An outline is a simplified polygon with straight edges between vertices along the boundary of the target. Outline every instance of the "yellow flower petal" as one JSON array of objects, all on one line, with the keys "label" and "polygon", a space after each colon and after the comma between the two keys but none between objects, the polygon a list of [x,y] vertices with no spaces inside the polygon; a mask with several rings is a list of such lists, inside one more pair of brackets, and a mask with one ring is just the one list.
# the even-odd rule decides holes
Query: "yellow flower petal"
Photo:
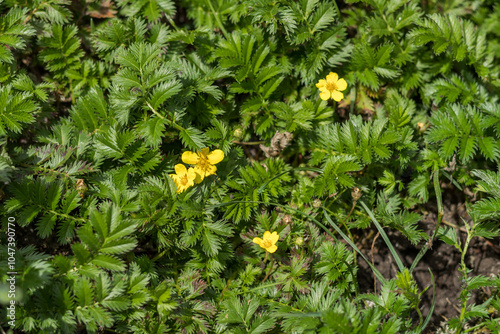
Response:
[{"label": "yellow flower petal", "polygon": [[194,170],[195,172],[198,176],[199,181],[196,183],[200,183],[203,180],[205,176],[205,171],[201,168],[202,167],[198,165],[194,167]]},{"label": "yellow flower petal", "polygon": [[253,242],[259,245],[260,247],[263,241],[261,238],[255,237],[253,240]]},{"label": "yellow flower petal", "polygon": [[347,87],[347,82],[343,79],[339,79],[336,84],[338,90],[341,91],[345,90]]},{"label": "yellow flower petal", "polygon": [[270,235],[271,237],[271,233],[270,231],[266,231],[263,236],[263,238],[264,240],[269,239]]},{"label": "yellow flower petal", "polygon": [[190,167],[187,171],[188,178],[190,181],[195,180],[195,179],[197,175],[194,169],[195,168]]},{"label": "yellow flower petal", "polygon": [[331,94],[330,91],[326,90],[327,91],[320,92],[320,94],[319,94],[321,99],[326,101],[327,100],[329,99]]},{"label": "yellow flower petal", "polygon": [[220,162],[224,159],[224,152],[221,150],[217,149],[211,152],[207,155],[207,159],[210,164],[216,164]]},{"label": "yellow flower petal", "polygon": [[333,91],[331,94],[332,98],[336,101],[338,102],[342,100],[344,96],[343,93],[342,93],[338,91]]},{"label": "yellow flower petal", "polygon": [[190,151],[187,151],[182,154],[182,161],[187,164],[197,164],[199,160],[199,158],[198,154],[195,153]]},{"label": "yellow flower petal", "polygon": [[273,245],[267,248],[266,249],[269,253],[273,253],[279,248],[275,245]]},{"label": "yellow flower petal", "polygon": [[269,237],[269,238],[273,244],[273,245],[279,240],[279,236],[277,232],[275,230]]},{"label": "yellow flower petal", "polygon": [[197,173],[195,169],[195,176],[194,183],[197,183],[198,184],[202,182],[204,178],[198,171]]},{"label": "yellow flower petal", "polygon": [[205,171],[205,176],[214,175],[216,174],[217,168],[216,166],[212,165],[207,165]]},{"label": "yellow flower petal", "polygon": [[209,153],[209,148],[207,147],[205,148],[203,148],[200,153],[200,155],[204,156],[206,157]]},{"label": "yellow flower petal", "polygon": [[187,171],[186,167],[182,164],[176,164],[174,168],[177,175],[180,176],[181,176],[187,173]]},{"label": "yellow flower petal", "polygon": [[326,80],[322,79],[320,79],[318,83],[316,85],[317,88],[320,88],[325,86],[326,84]]},{"label": "yellow flower petal", "polygon": [[327,82],[331,82],[336,83],[338,79],[338,74],[336,73],[331,72],[327,75],[326,80]]}]

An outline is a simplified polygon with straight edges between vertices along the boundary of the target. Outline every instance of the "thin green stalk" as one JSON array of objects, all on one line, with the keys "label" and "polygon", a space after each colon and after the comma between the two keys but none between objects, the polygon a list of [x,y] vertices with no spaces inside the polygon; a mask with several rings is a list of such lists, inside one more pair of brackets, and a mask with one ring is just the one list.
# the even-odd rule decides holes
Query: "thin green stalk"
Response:
[{"label": "thin green stalk", "polygon": [[419,332],[423,332],[430,320],[434,311],[435,305],[435,280],[431,270],[429,267],[429,272],[431,276],[432,286],[432,290],[433,292],[431,306],[428,313],[426,318],[423,324],[418,328]]},{"label": "thin green stalk", "polygon": [[354,250],[361,256],[370,267],[374,273],[381,283],[381,284],[385,284],[386,280],[385,279],[377,268],[367,259],[357,247],[341,230],[331,219],[324,209],[324,213],[325,217],[330,224]]},{"label": "thin green stalk", "polygon": [[467,231],[467,237],[463,249],[461,249],[461,261],[462,281],[466,286],[462,291],[460,296],[462,300],[461,310],[460,315],[460,326],[458,329],[456,334],[460,334],[463,329],[463,324],[465,319],[465,315],[467,310],[467,298],[468,290],[467,281],[468,277],[467,272],[467,268],[465,262],[465,258],[470,242],[472,238],[472,232],[470,227],[465,223],[465,227]]},{"label": "thin green stalk", "polygon": [[167,250],[163,250],[163,251],[159,253],[153,258],[150,260],[153,262],[157,261],[159,259],[164,256],[167,252]]},{"label": "thin green stalk", "polygon": [[390,33],[392,39],[394,43],[399,49],[402,52],[400,53],[405,53],[405,52],[402,47],[394,32],[394,30],[390,26],[386,16],[385,15],[379,6],[375,6],[383,19],[386,25],[387,29]]},{"label": "thin green stalk", "polygon": [[410,269],[410,273],[412,272],[419,262],[430,248],[432,248],[433,242],[438,232],[438,230],[441,224],[444,213],[442,202],[442,195],[441,188],[439,182],[439,170],[435,170],[433,174],[433,183],[435,192],[438,209],[438,214],[437,219],[436,226],[430,240],[428,242],[419,252],[414,260]]},{"label": "thin green stalk", "polygon": [[[357,201],[354,201],[350,212],[344,221],[342,221],[342,223],[348,234],[353,243],[354,243],[354,239],[351,232],[346,223],[347,220],[353,211]],[[357,259],[355,250],[353,248],[354,261],[354,265],[357,266]],[[334,215],[334,213],[326,207],[322,206],[321,208],[328,211],[331,215]]]},{"label": "thin green stalk", "polygon": [[370,217],[384,240],[395,260],[399,270],[400,271],[402,272],[405,268],[400,258],[388,237],[381,225],[378,222],[374,216],[372,212],[366,205],[363,201],[360,201],[361,206],[363,207]]},{"label": "thin green stalk", "polygon": [[228,39],[228,34],[223,25],[220,19],[219,14],[220,13],[216,12],[211,2],[211,0],[205,0],[213,14],[225,38]]},{"label": "thin green stalk", "polygon": [[418,314],[419,318],[419,326],[421,326],[423,322],[423,317],[421,312],[418,306],[418,304],[415,308]]},{"label": "thin green stalk", "polygon": [[156,111],[147,100],[145,102],[152,112],[158,117],[162,119],[165,119],[171,123],[169,124],[179,131],[184,131],[185,129],[181,126],[175,123],[174,121],[170,120]]},{"label": "thin green stalk", "polygon": [[439,170],[435,170],[433,174],[433,183],[436,196],[436,198],[438,209],[438,215],[436,227],[431,240],[431,245],[432,247],[432,242],[434,239],[440,226],[444,213],[442,202],[442,194],[439,179]]},{"label": "thin green stalk", "polygon": [[[272,255],[271,257],[271,265],[268,271],[268,272],[264,278],[261,283],[264,283],[270,275],[272,271],[274,262],[272,258]],[[267,255],[268,251],[267,253],[266,251],[266,257]]]},{"label": "thin green stalk", "polygon": [[257,286],[257,287],[247,290],[247,292],[252,292],[261,289],[263,289],[286,283],[287,282],[283,281],[281,282],[276,282],[268,283],[264,285]]},{"label": "thin green stalk", "polygon": [[179,29],[176,25],[174,21],[167,15],[166,16],[166,17],[168,21],[174,29],[175,29],[178,33]]}]

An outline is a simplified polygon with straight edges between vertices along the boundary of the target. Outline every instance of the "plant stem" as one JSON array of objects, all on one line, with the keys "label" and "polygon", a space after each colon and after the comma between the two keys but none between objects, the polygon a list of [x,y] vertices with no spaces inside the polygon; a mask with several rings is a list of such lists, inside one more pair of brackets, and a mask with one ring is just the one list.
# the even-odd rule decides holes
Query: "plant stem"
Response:
[{"label": "plant stem", "polygon": [[421,312],[417,304],[415,308],[418,314],[419,318],[419,328],[422,325],[423,321],[423,317]]},{"label": "plant stem", "polygon": [[167,15],[165,15],[168,21],[174,29],[175,29],[178,33],[179,29],[176,25],[174,21]]},{"label": "plant stem", "polygon": [[223,34],[226,39],[228,39],[228,34],[223,25],[220,19],[219,14],[220,13],[216,12],[211,2],[211,0],[206,0],[206,2],[210,8],[210,9],[216,20],[219,27]]},{"label": "plant stem", "polygon": [[399,49],[401,53],[405,53],[405,52],[402,47],[394,32],[394,31],[391,26],[390,26],[386,16],[385,15],[381,8],[378,7],[380,6],[375,6],[385,23],[388,31],[389,31],[392,39],[394,43]]},{"label": "plant stem", "polygon": [[[347,220],[353,211],[357,201],[354,201],[350,212],[346,218],[342,222],[342,224],[345,228],[349,236],[353,243],[354,243],[354,239],[351,232],[346,223],[347,221]],[[357,258],[354,250],[353,249],[354,259],[354,264],[356,267],[357,263]],[[321,208],[322,208],[326,210],[331,214],[334,215],[334,213],[326,207],[322,206]]]},{"label": "plant stem", "polygon": [[455,334],[459,334],[462,332],[465,315],[467,308],[467,297],[468,293],[467,278],[467,268],[465,262],[465,256],[467,252],[468,247],[472,237],[471,229],[466,222],[465,226],[467,231],[467,238],[464,246],[462,250],[461,261],[462,281],[466,287],[462,291],[460,296],[462,300],[462,305],[460,315],[460,326]]},{"label": "plant stem", "polygon": [[183,127],[175,123],[174,121],[170,120],[156,111],[147,100],[145,102],[152,112],[158,117],[162,119],[165,119],[171,123],[169,124],[179,131],[181,131],[185,130]]},{"label": "plant stem", "polygon": [[430,247],[432,250],[432,245],[435,238],[438,232],[438,230],[441,224],[444,213],[442,202],[442,195],[440,186],[439,181],[439,170],[435,170],[433,173],[433,183],[436,196],[436,200],[438,208],[438,213],[436,225],[435,229],[429,241],[425,245],[419,252],[416,257],[409,271],[412,272],[418,263],[428,250]]},{"label": "plant stem", "polygon": [[357,200],[354,200],[353,203],[352,207],[349,213],[346,217],[343,222],[344,225],[344,227],[347,222],[355,207],[357,203]]},{"label": "plant stem", "polygon": [[[268,272],[264,278],[261,283],[264,283],[267,279],[271,273],[272,271],[274,262],[272,258],[271,259],[271,265]],[[266,258],[268,253],[269,252],[266,252]]]},{"label": "plant stem", "polygon": [[163,250],[162,252],[158,253],[155,257],[151,259],[151,262],[155,262],[156,261],[160,258],[164,256],[166,254],[167,250]]}]

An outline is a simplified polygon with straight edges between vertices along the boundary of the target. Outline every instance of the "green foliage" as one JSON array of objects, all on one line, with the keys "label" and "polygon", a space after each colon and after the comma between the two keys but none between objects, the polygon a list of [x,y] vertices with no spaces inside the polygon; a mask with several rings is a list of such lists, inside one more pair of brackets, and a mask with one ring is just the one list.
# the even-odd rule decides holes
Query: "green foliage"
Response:
[{"label": "green foliage", "polygon": [[25,25],[23,24],[27,17],[28,9],[15,8],[11,8],[7,13],[0,18],[0,43],[3,43],[0,46],[0,63],[14,63],[14,58],[11,49],[23,49],[26,45],[25,39],[35,34],[34,29],[29,25]]},{"label": "green foliage", "polygon": [[433,128],[428,133],[427,138],[430,143],[439,143],[439,152],[443,158],[450,159],[455,153],[461,161],[466,162],[470,160],[478,150],[487,159],[496,161],[499,155],[498,144],[498,140],[494,134],[488,123],[490,123],[487,118],[481,117],[481,113],[473,108],[469,107],[463,108],[456,104],[452,104],[447,107],[445,111],[436,111],[430,119]]},{"label": "green foliage", "polygon": [[411,32],[411,36],[416,45],[421,45],[432,42],[434,53],[438,55],[446,51],[448,52],[454,61],[465,61],[469,64],[473,64],[476,68],[477,73],[482,76],[487,73],[486,50],[486,37],[484,32],[476,30],[473,23],[467,20],[461,19],[454,15],[449,15],[445,16],[436,14],[430,14],[427,18],[423,19],[418,22],[419,27]]},{"label": "green foliage", "polygon": [[[468,324],[478,330],[498,332],[498,279],[473,274],[467,266],[471,239],[493,242],[499,233],[500,203],[500,110],[498,100],[500,81],[499,7],[493,1],[431,2],[393,0],[299,1],[269,0],[148,0],[132,1],[0,0],[0,212],[3,217],[0,236],[0,291],[8,287],[8,266],[15,258],[16,284],[16,320],[11,330],[21,333],[415,333],[425,331],[435,307],[423,307],[431,292],[415,278],[413,268],[438,238],[461,255],[459,314],[446,323],[460,334]],[[407,270],[397,257],[398,272],[379,272],[366,252],[397,253],[390,241],[396,238],[421,251]],[[332,71],[347,82],[341,101],[322,101],[316,84]],[[463,204],[471,220],[444,221],[447,206]],[[268,232],[278,232],[277,251],[270,253],[253,241]],[[487,287],[493,292],[484,300],[474,290]],[[359,278],[375,278],[375,292]],[[383,244],[369,238],[382,233]],[[423,232],[423,220],[433,231]],[[0,317],[6,319],[6,307],[1,308]],[[14,223],[15,239],[8,234]],[[0,304],[9,303],[1,294]]]}]

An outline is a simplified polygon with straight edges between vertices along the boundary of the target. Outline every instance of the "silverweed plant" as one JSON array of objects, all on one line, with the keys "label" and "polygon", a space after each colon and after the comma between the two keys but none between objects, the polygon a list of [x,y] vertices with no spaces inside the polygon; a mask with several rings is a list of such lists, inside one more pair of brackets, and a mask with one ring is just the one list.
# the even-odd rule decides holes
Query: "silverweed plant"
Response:
[{"label": "silverweed plant", "polygon": [[1,333],[186,333],[326,333],[500,333],[500,227],[500,7],[495,0],[436,1],[398,0],[72,0],[0,0],[0,321]]}]

